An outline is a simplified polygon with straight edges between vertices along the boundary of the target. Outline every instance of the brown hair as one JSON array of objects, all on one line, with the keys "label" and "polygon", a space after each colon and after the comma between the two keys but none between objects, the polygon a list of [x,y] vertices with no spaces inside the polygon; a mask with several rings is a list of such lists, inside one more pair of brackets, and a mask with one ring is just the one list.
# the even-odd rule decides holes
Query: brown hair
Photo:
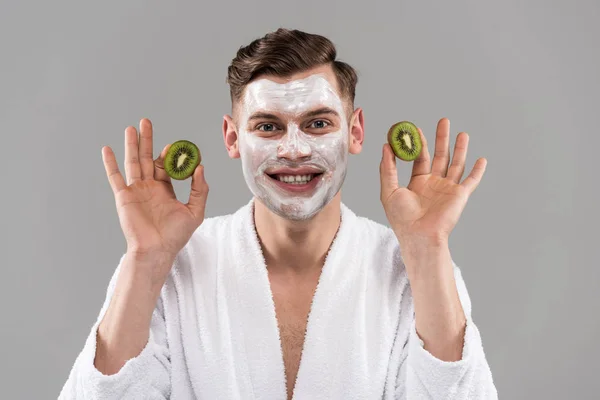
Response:
[{"label": "brown hair", "polygon": [[355,96],[355,89],[358,79],[356,71],[351,66],[344,62],[336,60],[337,53],[334,44],[328,39],[320,35],[307,33],[302,31],[279,28],[279,29],[253,41],[249,45],[240,48],[228,69],[226,82],[230,85],[230,94],[233,105],[240,100],[245,87],[258,75],[267,74],[284,77],[325,64],[331,64],[336,77],[343,98],[349,101],[351,113],[353,108]]}]

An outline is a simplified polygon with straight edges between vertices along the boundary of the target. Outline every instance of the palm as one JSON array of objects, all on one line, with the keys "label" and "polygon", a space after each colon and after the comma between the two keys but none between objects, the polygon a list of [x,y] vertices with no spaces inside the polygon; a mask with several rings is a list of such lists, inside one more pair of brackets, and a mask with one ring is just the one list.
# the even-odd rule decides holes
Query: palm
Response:
[{"label": "palm", "polygon": [[464,190],[458,185],[447,179],[430,175],[414,178],[407,188],[398,188],[390,197],[387,202],[387,207],[390,211],[390,218],[407,227],[410,231],[425,232],[433,232],[437,230],[448,234],[456,223],[464,207],[466,200]]},{"label": "palm", "polygon": [[439,121],[436,141],[435,156],[432,167],[430,167],[429,155],[425,137],[419,129],[423,143],[423,149],[418,159],[414,161],[412,177],[407,187],[402,187],[398,185],[394,154],[388,144],[384,150],[384,154],[380,168],[382,183],[381,200],[388,219],[395,232],[401,236],[415,235],[423,237],[447,237],[455,226],[467,202],[468,198],[479,182],[485,169],[485,159],[479,159],[470,175],[461,184],[468,142],[468,137],[465,133],[458,136],[452,163],[448,169],[449,157],[448,145],[449,139],[449,123],[446,118]]},{"label": "palm", "polygon": [[208,186],[204,178],[203,166],[199,165],[193,173],[189,202],[185,204],[177,200],[170,178],[164,170],[163,161],[169,146],[165,146],[157,160],[152,160],[152,126],[149,120],[141,120],[140,125],[140,134],[139,145],[137,133],[133,127],[129,127],[126,131],[125,156],[125,168],[127,183],[119,171],[114,155],[110,147],[103,148],[104,165],[114,194],[121,227],[127,241],[128,250],[139,252],[155,251],[175,255],[186,243],[193,232],[203,221],[206,201],[208,193]]},{"label": "palm", "polygon": [[167,251],[176,253],[179,248],[183,247],[186,239],[196,227],[194,216],[186,206],[177,199],[171,185],[161,181],[140,181],[117,193],[116,200],[122,228],[127,241],[133,247],[147,246],[153,248],[164,247]]}]

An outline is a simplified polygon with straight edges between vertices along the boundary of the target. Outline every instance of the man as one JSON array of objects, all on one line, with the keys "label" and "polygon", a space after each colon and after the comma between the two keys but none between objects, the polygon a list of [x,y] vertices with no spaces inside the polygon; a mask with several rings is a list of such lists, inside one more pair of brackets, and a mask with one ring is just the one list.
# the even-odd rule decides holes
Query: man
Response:
[{"label": "man", "polygon": [[414,163],[411,181],[406,188],[398,185],[394,154],[385,144],[380,165],[382,202],[391,229],[356,215],[341,202],[341,188],[346,172],[348,154],[360,153],[364,137],[363,110],[354,108],[356,73],[349,65],[336,60],[335,46],[322,36],[280,29],[239,50],[228,71],[233,113],[223,118],[223,137],[229,157],[241,159],[244,177],[254,197],[234,214],[204,219],[208,189],[202,164],[194,172],[188,204],[179,203],[162,164],[168,145],[156,160],[152,160],[152,125],[146,118],[140,122],[140,138],[133,126],[126,129],[125,182],[109,147],[103,148],[104,163],[128,246],[108,287],[105,303],[61,393],[61,398],[204,399],[491,399],[498,398],[478,330],[472,319],[469,296],[459,270],[450,257],[447,240],[468,199],[484,173],[486,159],[480,159],[463,182],[468,136],[461,132],[449,167],[449,121],[443,118],[438,124],[433,165],[422,132],[423,152]]}]

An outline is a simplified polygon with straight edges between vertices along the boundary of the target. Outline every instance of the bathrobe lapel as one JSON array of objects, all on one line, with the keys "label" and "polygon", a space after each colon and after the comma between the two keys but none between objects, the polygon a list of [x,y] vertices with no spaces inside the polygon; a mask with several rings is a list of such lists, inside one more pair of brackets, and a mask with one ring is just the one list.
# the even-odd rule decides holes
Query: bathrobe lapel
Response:
[{"label": "bathrobe lapel", "polygon": [[276,315],[265,263],[253,222],[253,199],[234,214],[230,231],[232,247],[228,264],[233,267],[228,270],[231,280],[234,284],[237,308],[234,316],[239,319],[235,340],[241,341],[245,352],[238,361],[246,364],[252,393],[248,393],[248,399],[269,400],[286,399],[285,373]]}]

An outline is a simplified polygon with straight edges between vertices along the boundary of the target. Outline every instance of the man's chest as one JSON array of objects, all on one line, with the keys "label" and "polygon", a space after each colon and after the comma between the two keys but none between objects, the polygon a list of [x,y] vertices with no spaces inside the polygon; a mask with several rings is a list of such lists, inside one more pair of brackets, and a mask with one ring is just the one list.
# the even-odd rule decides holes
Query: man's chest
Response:
[{"label": "man's chest", "polygon": [[305,338],[307,323],[315,290],[317,285],[318,279],[309,279],[294,283],[284,282],[275,278],[271,278],[271,287],[275,308],[281,343],[281,347],[286,377],[288,394],[288,398],[290,398],[296,379],[301,361]]}]

